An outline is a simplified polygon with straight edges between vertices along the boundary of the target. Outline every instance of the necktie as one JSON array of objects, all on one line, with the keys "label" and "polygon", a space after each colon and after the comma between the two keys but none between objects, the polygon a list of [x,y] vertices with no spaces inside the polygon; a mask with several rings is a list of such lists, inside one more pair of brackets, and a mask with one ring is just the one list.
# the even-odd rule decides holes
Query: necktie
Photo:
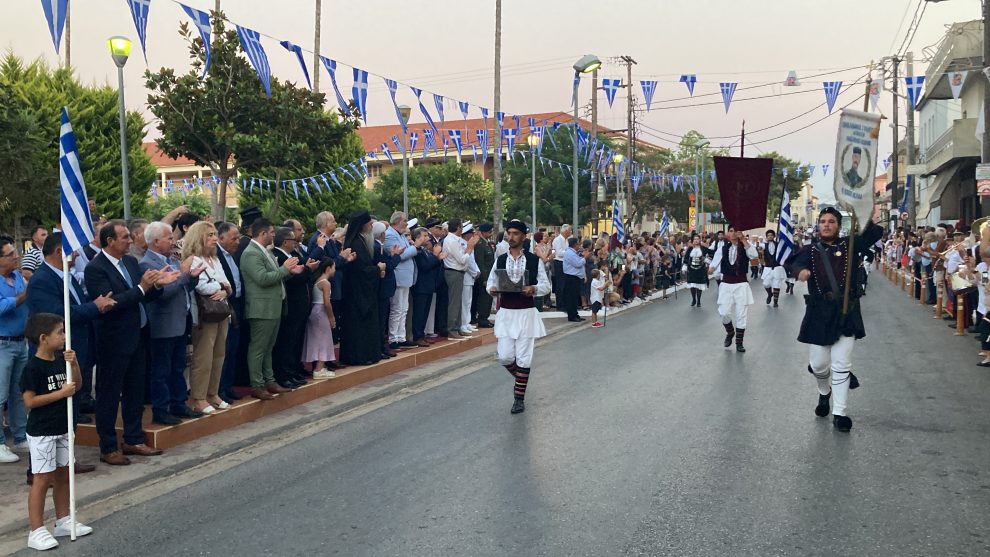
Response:
[{"label": "necktie", "polygon": [[[117,265],[125,281],[130,288],[133,288],[134,286],[133,282],[122,260]],[[142,303],[139,302],[139,307],[141,319],[140,323],[142,328],[147,324],[147,317],[145,309]]]}]

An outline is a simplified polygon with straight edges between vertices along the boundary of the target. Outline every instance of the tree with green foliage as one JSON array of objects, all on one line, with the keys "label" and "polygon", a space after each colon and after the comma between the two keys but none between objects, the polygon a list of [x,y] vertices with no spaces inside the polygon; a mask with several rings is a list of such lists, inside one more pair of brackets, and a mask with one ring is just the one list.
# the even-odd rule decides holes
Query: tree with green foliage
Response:
[{"label": "tree with green foliage", "polygon": [[[80,161],[89,199],[95,202],[98,215],[123,216],[117,90],[106,86],[82,85],[67,68],[52,69],[41,59],[26,65],[12,54],[7,54],[0,64],[0,81],[6,92],[0,100],[0,118],[12,118],[9,125],[0,123],[0,137],[23,133],[19,144],[3,148],[3,157],[19,159],[10,165],[1,163],[10,180],[0,180],[0,224],[12,226],[25,216],[49,225],[59,222],[58,184],[59,180],[59,138],[61,110],[67,106],[76,138]],[[149,188],[156,176],[156,171],[142,145],[146,123],[138,112],[128,112],[126,116],[126,135],[132,210],[135,215],[145,214]]]},{"label": "tree with green foliage", "polygon": [[[429,164],[418,165],[409,169],[408,183],[409,195],[409,211],[411,216],[420,218],[421,223],[427,217],[435,216],[443,220],[458,218],[478,223],[489,221],[493,212],[494,200],[494,190],[492,182],[471,170],[470,166],[451,161],[441,165]],[[380,218],[387,218],[392,210],[401,210],[403,204],[402,171],[399,167],[382,175],[375,186],[376,205]],[[508,195],[503,194],[503,205],[509,201]]]},{"label": "tree with green foliage", "polygon": [[202,193],[195,192],[184,195],[180,193],[172,193],[161,196],[149,204],[146,216],[152,221],[161,220],[164,216],[177,207],[184,205],[188,208],[189,212],[199,215],[206,215],[211,213],[210,199]]}]

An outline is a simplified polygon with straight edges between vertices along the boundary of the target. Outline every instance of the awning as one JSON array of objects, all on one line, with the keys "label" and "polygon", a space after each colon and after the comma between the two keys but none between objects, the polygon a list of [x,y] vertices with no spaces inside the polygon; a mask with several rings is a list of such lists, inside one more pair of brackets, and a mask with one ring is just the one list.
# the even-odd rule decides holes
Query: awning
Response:
[{"label": "awning", "polygon": [[932,208],[941,207],[941,198],[949,183],[953,181],[958,176],[962,163],[957,163],[937,174],[934,184],[934,189],[929,199],[929,213],[925,214],[926,219]]}]

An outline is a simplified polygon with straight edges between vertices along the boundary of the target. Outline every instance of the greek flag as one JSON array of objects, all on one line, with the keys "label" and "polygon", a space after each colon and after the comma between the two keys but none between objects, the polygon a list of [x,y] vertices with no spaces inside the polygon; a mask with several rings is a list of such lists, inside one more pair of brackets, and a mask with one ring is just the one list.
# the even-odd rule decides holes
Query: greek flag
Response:
[{"label": "greek flag", "polygon": [[720,87],[726,114],[728,112],[731,101],[738,84],[739,83],[735,83],[721,82]]},{"label": "greek flag", "polygon": [[624,228],[619,211],[617,200],[613,200],[612,219],[613,231],[617,234],[617,238],[620,243],[624,243],[625,239],[625,233]]},{"label": "greek flag", "polygon": [[42,5],[55,48],[58,55],[62,34],[64,29],[68,7],[68,0],[42,0]]},{"label": "greek flag", "polygon": [[827,175],[827,171],[828,171],[830,165],[828,164],[824,164],[822,165],[821,166],[822,174],[823,176]]},{"label": "greek flag", "polygon": [[368,72],[353,67],[353,72],[354,82],[352,88],[353,99],[360,113],[365,124],[367,124],[366,112],[366,108],[368,89]]},{"label": "greek flag", "polygon": [[463,119],[467,120],[469,109],[469,102],[458,101],[459,108],[462,115]]},{"label": "greek flag", "polygon": [[488,129],[482,129],[476,131],[478,142],[482,149],[482,162],[483,166],[486,163],[488,155]]},{"label": "greek flag", "polygon": [[517,129],[510,128],[503,130],[503,132],[508,151],[506,159],[511,159],[513,151],[515,141],[517,133]]},{"label": "greek flag", "polygon": [[392,141],[393,143],[399,151],[401,153],[405,154],[405,149],[402,143],[399,139],[397,135],[393,135],[392,137]]},{"label": "greek flag", "polygon": [[389,161],[394,166],[395,162],[387,145],[387,143],[383,143],[381,146],[381,149],[383,153]]},{"label": "greek flag", "polygon": [[349,114],[350,110],[348,104],[342,96],[336,81],[335,73],[337,64],[335,60],[332,60],[322,56],[320,58],[324,66],[330,75],[332,86],[334,90],[339,107],[345,114]]},{"label": "greek flag", "polygon": [[60,145],[59,165],[60,169],[60,188],[61,222],[63,253],[68,254],[80,250],[94,239],[94,234],[87,196],[74,135],[69,117],[67,108],[63,107],[61,114]]},{"label": "greek flag", "polygon": [[271,89],[270,84],[271,72],[267,56],[260,42],[260,34],[256,31],[237,25],[236,28],[237,34],[243,49],[246,53],[250,62],[258,74],[267,96],[271,99]]},{"label": "greek flag", "polygon": [[904,78],[907,89],[908,97],[911,103],[912,109],[916,109],[921,97],[921,93],[925,78],[924,74],[917,76],[907,76]]},{"label": "greek flag", "polygon": [[182,4],[180,5],[186,13],[192,19],[195,26],[199,32],[204,45],[205,55],[205,61],[203,75],[203,79],[207,75],[211,60],[212,47],[211,46],[211,37],[212,29],[209,14]]},{"label": "greek flag", "polygon": [[305,63],[301,46],[295,44],[289,41],[282,40],[280,43],[287,51],[295,53],[299,63],[303,71],[308,87],[312,90],[312,85],[307,67]]},{"label": "greek flag", "polygon": [[501,111],[494,113],[500,129],[501,128],[504,128],[504,119],[505,113]]},{"label": "greek flag", "polygon": [[778,263],[781,264],[790,256],[794,249],[793,236],[794,231],[792,223],[790,221],[790,207],[789,196],[785,188],[783,194],[778,227],[778,247],[776,257]]},{"label": "greek flag", "polygon": [[416,97],[419,104],[419,107],[427,122],[430,126],[433,132],[436,132],[437,128],[431,116],[428,112],[426,108],[421,99],[422,90],[418,88],[414,87],[410,87]]},{"label": "greek flag", "polygon": [[419,136],[417,132],[412,132],[409,136],[409,150],[410,154],[414,151],[417,144]]},{"label": "greek flag", "polygon": [[827,82],[823,82],[823,89],[825,94],[828,111],[831,114],[842,86],[842,81],[831,81]]},{"label": "greek flag", "polygon": [[456,148],[458,153],[458,157],[460,157],[462,153],[462,135],[461,130],[448,130],[448,133],[452,142],[453,142]]},{"label": "greek flag", "polygon": [[696,74],[681,74],[679,81],[683,83],[688,87],[689,95],[693,97],[693,93],[697,79]]},{"label": "greek flag", "polygon": [[473,153],[474,162],[477,162],[478,158],[477,144],[471,144],[472,149]]},{"label": "greek flag", "polygon": [[422,155],[422,160],[426,158],[431,150],[436,150],[435,134],[433,129],[425,128],[427,129],[423,129],[424,141],[424,149]]},{"label": "greek flag", "polygon": [[663,211],[663,215],[661,223],[660,231],[660,235],[665,237],[669,235],[669,219],[666,207]]},{"label": "greek flag", "polygon": [[606,78],[602,80],[602,85],[609,107],[612,107],[617,93],[617,89],[620,87],[621,81],[620,79],[612,79]]},{"label": "greek flag", "polygon": [[146,40],[146,30],[147,26],[151,0],[127,0],[140,42],[147,65]]},{"label": "greek flag", "polygon": [[644,95],[644,99],[646,103],[647,111],[649,111],[651,107],[652,100],[657,87],[657,80],[645,80],[641,81],[641,85]]},{"label": "greek flag", "polygon": [[444,147],[443,154],[443,162],[446,163],[448,154],[449,143],[447,139],[444,139],[443,143]]},{"label": "greek flag", "polygon": [[396,100],[397,86],[397,81],[385,78],[383,78],[389,91],[397,119],[404,134],[407,132],[407,124],[401,113]]},{"label": "greek flag", "polygon": [[483,107],[479,107],[482,114],[485,130],[488,126],[487,121],[489,115],[489,111],[487,108]]},{"label": "greek flag", "polygon": [[434,102],[436,108],[442,125],[445,121],[444,112],[444,97],[437,94],[433,94]]}]

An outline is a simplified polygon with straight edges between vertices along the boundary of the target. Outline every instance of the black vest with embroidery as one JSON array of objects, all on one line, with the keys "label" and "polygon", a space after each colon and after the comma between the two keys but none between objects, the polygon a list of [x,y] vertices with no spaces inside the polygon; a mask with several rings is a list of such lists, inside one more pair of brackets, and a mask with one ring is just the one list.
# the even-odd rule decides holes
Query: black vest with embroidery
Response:
[{"label": "black vest with embroidery", "polygon": [[[499,293],[499,307],[507,309],[525,309],[535,307],[534,297],[515,292]],[[539,267],[542,263],[539,257],[526,251],[523,251],[526,261],[526,280],[524,286],[534,286],[538,284],[538,275]],[[506,267],[508,254],[502,254],[496,260],[496,269],[505,269]]]},{"label": "black vest with embroidery", "polygon": [[[776,257],[777,252],[780,248],[779,242],[773,241],[775,242],[768,242],[763,254],[763,259],[764,267],[773,268],[779,266]],[[770,246],[773,246],[773,253],[771,253]]]},{"label": "black vest with embroidery", "polygon": [[747,282],[749,262],[746,251],[741,242],[736,244],[737,255],[735,263],[730,263],[729,258],[729,253],[732,243],[726,242],[722,248],[722,257],[720,265],[720,271],[722,274],[722,282],[731,284]]}]

